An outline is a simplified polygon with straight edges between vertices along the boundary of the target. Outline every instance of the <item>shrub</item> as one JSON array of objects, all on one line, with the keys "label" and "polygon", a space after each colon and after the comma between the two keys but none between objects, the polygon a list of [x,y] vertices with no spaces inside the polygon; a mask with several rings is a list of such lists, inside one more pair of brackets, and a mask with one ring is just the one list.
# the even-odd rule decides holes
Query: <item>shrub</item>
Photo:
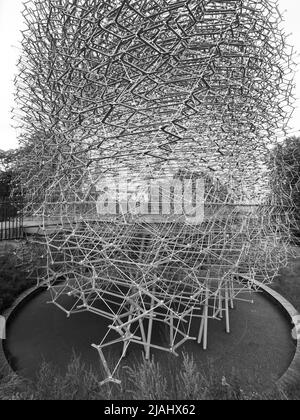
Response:
[{"label": "shrub", "polygon": [[18,265],[18,261],[16,257],[13,253],[8,253],[8,254],[0,256],[0,313],[9,307],[19,295],[32,286],[36,282],[32,279],[29,279],[27,273]]}]

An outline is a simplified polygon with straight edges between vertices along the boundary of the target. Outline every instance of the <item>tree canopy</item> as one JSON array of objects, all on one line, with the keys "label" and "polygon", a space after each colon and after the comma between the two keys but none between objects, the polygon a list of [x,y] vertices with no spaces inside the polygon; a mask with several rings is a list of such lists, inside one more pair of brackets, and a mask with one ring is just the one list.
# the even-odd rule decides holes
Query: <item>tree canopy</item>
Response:
[{"label": "tree canopy", "polygon": [[296,223],[295,232],[298,238],[300,235],[300,137],[294,137],[296,136],[287,138],[282,144],[277,145],[272,154],[272,164],[274,169],[273,186],[273,191],[275,194],[276,198],[280,203],[291,211],[294,216],[295,222]]}]

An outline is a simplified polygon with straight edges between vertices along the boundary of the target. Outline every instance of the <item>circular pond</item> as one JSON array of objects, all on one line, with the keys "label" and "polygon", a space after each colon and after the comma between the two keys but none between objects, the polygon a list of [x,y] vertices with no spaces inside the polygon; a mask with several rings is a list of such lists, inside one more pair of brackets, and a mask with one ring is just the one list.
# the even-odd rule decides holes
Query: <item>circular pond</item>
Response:
[{"label": "circular pond", "polygon": [[[224,321],[209,320],[209,329],[208,350],[204,351],[200,345],[193,341],[188,341],[179,351],[191,353],[202,372],[213,368],[214,372],[221,377],[230,376],[234,373],[239,379],[243,386],[253,383],[261,387],[266,387],[279,378],[287,369],[295,353],[295,345],[292,339],[290,326],[288,321],[279,308],[266,298],[262,293],[249,295],[243,294],[241,298],[254,300],[254,305],[244,301],[237,301],[235,309],[231,311],[231,333],[226,335]],[[107,331],[109,321],[94,314],[86,312],[73,315],[68,319],[66,314],[55,306],[47,303],[50,299],[50,295],[47,290],[34,295],[16,310],[8,322],[5,349],[6,355],[13,369],[27,378],[34,378],[38,371],[40,366],[44,361],[52,363],[63,372],[68,364],[73,352],[81,356],[83,362],[98,370],[100,361],[97,351],[90,345],[94,343],[98,345]],[[126,364],[134,363],[142,356],[142,347],[132,344],[126,357]],[[159,324],[154,327],[154,342],[163,343],[165,338],[163,325]],[[163,352],[154,350],[153,354],[158,361],[162,361],[166,358],[173,358],[180,363],[180,359]],[[119,355],[122,349],[121,344],[113,346],[110,351]],[[66,303],[73,298],[65,296]],[[176,362],[171,365],[176,369]],[[197,328],[196,322],[192,328]]]}]

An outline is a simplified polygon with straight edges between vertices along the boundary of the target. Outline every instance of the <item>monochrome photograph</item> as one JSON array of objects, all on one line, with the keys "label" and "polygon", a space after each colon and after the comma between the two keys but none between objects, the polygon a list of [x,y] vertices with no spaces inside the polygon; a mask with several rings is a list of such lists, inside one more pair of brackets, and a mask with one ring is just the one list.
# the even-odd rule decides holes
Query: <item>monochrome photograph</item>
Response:
[{"label": "monochrome photograph", "polygon": [[300,2],[293,0],[0,0],[0,189],[0,401],[83,400],[100,402],[99,415],[130,417],[168,415],[201,416],[201,401],[240,400],[288,401],[300,399],[300,53]]}]

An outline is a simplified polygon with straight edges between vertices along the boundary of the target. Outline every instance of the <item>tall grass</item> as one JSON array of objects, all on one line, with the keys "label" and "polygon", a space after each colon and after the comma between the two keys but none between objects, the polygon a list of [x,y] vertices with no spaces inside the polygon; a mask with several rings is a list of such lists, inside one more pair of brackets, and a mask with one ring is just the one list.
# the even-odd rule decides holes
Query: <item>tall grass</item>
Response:
[{"label": "tall grass", "polygon": [[299,390],[281,391],[275,388],[267,393],[258,392],[254,389],[245,391],[241,387],[238,381],[233,378],[226,378],[218,379],[216,374],[205,375],[202,374],[191,356],[183,355],[182,363],[176,371],[172,371],[170,375],[166,375],[165,371],[169,366],[162,366],[152,358],[150,361],[142,360],[133,367],[121,366],[116,376],[122,381],[121,385],[113,384],[100,385],[103,378],[101,371],[96,373],[85,366],[77,356],[74,354],[64,374],[60,373],[53,365],[43,363],[34,382],[19,378],[15,375],[8,376],[0,375],[0,400],[153,400],[221,400],[279,400],[300,399]]}]

